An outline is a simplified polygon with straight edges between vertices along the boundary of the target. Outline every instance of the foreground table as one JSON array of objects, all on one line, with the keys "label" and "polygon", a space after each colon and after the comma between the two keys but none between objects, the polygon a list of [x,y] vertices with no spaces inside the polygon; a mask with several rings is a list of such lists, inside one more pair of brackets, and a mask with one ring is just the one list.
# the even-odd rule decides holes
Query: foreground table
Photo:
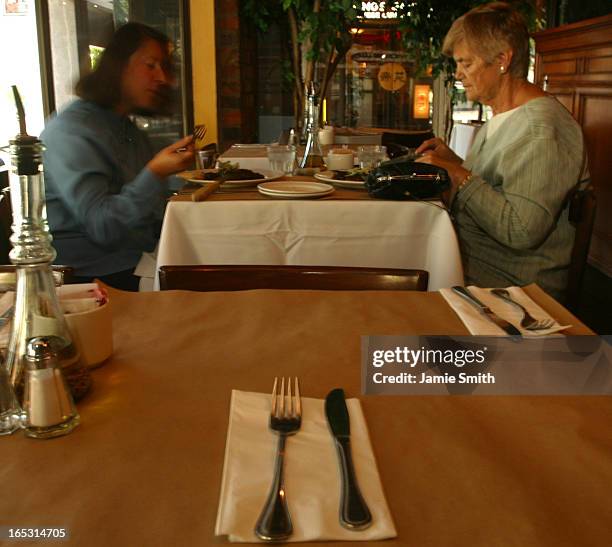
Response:
[{"label": "foreground table", "polygon": [[[220,487],[231,389],[269,392],[274,375],[299,375],[304,396],[323,398],[331,388],[343,386],[349,396],[360,396],[360,334],[466,334],[466,330],[439,294],[386,292],[254,291],[231,293],[166,292],[131,294],[112,290],[111,296],[115,317],[115,355],[104,367],[94,371],[94,391],[79,406],[83,424],[71,435],[46,442],[17,435],[0,439],[0,478],[4,493],[0,498],[0,526],[60,526],[70,529],[71,539],[61,545],[89,546],[195,546],[226,542],[213,536]],[[384,488],[400,536],[394,540],[374,543],[383,546],[460,546],[489,547],[493,545],[548,546],[605,546],[612,535],[609,513],[612,478],[612,401],[607,397],[368,397],[361,397]],[[535,287],[528,291],[557,319],[577,325],[571,332],[577,334],[590,332]],[[41,545],[27,541],[18,545]]]},{"label": "foreground table", "polygon": [[305,265],[423,269],[429,272],[429,290],[463,284],[463,274],[457,238],[449,214],[435,202],[406,202],[371,199],[364,191],[338,189],[330,197],[314,200],[282,200],[266,198],[255,190],[214,194],[204,202],[193,203],[188,196],[181,196],[169,203],[165,214],[158,252],[156,270],[163,265],[218,264]]}]

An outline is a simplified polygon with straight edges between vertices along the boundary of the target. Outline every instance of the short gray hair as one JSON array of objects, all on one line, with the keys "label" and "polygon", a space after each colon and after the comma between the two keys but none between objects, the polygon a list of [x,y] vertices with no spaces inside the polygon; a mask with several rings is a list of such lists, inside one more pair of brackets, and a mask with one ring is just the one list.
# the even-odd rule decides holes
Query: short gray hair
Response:
[{"label": "short gray hair", "polygon": [[442,49],[445,55],[452,56],[454,50],[458,43],[464,41],[469,48],[488,63],[493,63],[497,55],[506,49],[512,49],[513,55],[507,71],[516,78],[526,78],[529,66],[529,34],[525,20],[521,13],[505,2],[493,2],[472,9],[454,21],[445,38]]}]

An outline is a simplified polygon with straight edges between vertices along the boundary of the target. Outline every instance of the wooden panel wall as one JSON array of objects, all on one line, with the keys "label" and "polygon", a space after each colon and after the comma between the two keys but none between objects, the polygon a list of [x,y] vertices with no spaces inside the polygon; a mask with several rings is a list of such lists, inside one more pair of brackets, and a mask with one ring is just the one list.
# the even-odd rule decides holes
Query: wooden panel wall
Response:
[{"label": "wooden panel wall", "polygon": [[541,32],[534,35],[536,46],[536,83],[545,87],[548,92],[556,96],[582,126],[586,139],[590,170],[598,205],[594,231],[588,261],[608,275],[612,276],[612,65],[612,14]]}]

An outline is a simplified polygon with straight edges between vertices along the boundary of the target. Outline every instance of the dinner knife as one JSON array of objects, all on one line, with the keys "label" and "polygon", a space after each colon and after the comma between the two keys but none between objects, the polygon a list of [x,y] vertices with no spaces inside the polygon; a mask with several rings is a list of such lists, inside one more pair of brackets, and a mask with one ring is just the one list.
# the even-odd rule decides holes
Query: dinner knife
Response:
[{"label": "dinner knife", "polygon": [[453,286],[452,290],[464,298],[478,308],[481,312],[484,315],[491,321],[505,331],[508,335],[521,335],[520,331],[510,323],[497,315],[488,307],[482,302],[470,291],[466,288],[461,286]]},{"label": "dinner knife", "polygon": [[338,388],[331,391],[327,396],[325,402],[325,411],[331,432],[335,440],[341,472],[341,479],[340,522],[343,527],[353,530],[361,530],[370,526],[372,519],[369,509],[361,494],[356,478],[352,459],[350,441],[350,420],[343,389]]}]

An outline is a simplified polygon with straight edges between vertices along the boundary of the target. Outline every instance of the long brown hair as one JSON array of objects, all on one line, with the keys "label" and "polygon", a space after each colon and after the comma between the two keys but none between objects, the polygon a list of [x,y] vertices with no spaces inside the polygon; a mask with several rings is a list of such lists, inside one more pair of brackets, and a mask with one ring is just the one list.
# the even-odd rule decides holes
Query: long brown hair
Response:
[{"label": "long brown hair", "polygon": [[[83,99],[94,102],[103,107],[111,108],[121,102],[121,82],[123,72],[131,56],[146,40],[153,40],[159,43],[164,51],[169,51],[170,41],[164,34],[146,25],[135,22],[130,22],[119,28],[102,54],[94,70],[80,79],[75,87],[76,94]],[[171,101],[170,92],[168,94],[167,104],[161,105],[159,113],[166,113],[169,109]],[[173,72],[169,54],[164,70],[172,77]]]}]

